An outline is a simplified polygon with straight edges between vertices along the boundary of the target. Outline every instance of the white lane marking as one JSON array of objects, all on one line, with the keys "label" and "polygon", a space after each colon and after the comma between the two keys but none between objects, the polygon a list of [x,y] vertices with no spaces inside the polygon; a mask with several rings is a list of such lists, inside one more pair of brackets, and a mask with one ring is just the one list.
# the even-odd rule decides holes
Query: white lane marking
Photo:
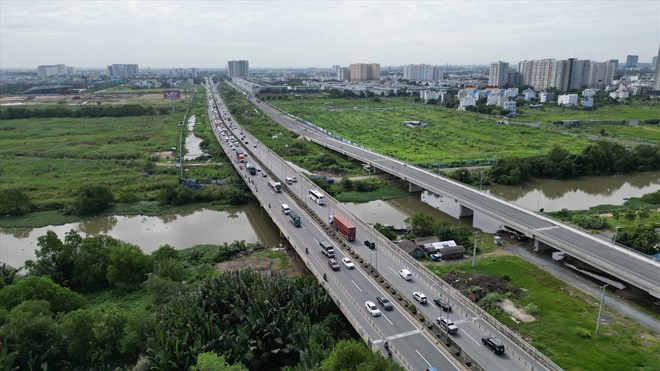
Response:
[{"label": "white lane marking", "polygon": [[[415,330],[414,330],[398,334],[389,336],[387,336],[384,340],[392,340],[401,338],[413,335],[415,335],[422,332],[421,330],[417,329]],[[373,341],[374,344],[382,343],[384,339],[378,339]]]},{"label": "white lane marking", "polygon": [[354,280],[351,280],[351,281],[360,292],[364,292],[363,291],[357,284]]},{"label": "white lane marking", "polygon": [[390,324],[391,325],[393,326],[392,320],[391,322],[387,316],[385,316],[385,315],[382,311],[381,314]]},{"label": "white lane marking", "polygon": [[467,336],[478,345],[480,345],[480,343],[478,342],[467,333],[466,331],[462,330],[460,331]]},{"label": "white lane marking", "polygon": [[421,358],[425,361],[430,368],[431,366],[431,365],[422,355],[416,348],[415,351],[419,356]]}]

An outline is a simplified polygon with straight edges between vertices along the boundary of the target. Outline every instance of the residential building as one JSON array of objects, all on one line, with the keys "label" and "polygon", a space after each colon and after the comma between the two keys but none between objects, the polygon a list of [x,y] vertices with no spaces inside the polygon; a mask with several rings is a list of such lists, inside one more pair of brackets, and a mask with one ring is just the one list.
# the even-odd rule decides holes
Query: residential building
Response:
[{"label": "residential building", "polygon": [[657,60],[655,67],[654,79],[654,83],[653,90],[660,91],[660,48],[659,46]]},{"label": "residential building", "polygon": [[630,95],[628,91],[624,90],[619,90],[612,92],[609,94],[611,98],[616,99],[624,99],[629,98]]},{"label": "residential building", "polygon": [[337,73],[337,80],[342,81],[349,81],[350,79],[350,68],[346,67],[340,67]]},{"label": "residential building", "polygon": [[139,66],[136,64],[114,64],[107,66],[108,75],[112,77],[130,77],[139,75]]},{"label": "residential building", "polygon": [[350,81],[359,81],[376,80],[380,80],[380,64],[376,63],[355,63],[350,65]]},{"label": "residential building", "polygon": [[615,69],[619,68],[619,60],[617,59],[612,59],[608,61],[614,66],[614,70]]},{"label": "residential building", "polygon": [[493,105],[497,105],[500,99],[501,95],[493,93],[492,93],[488,95],[486,103],[487,106]]},{"label": "residential building", "polygon": [[332,67],[332,71],[336,73],[338,73],[339,69],[341,68],[340,65],[333,65]]},{"label": "residential building", "polygon": [[437,100],[441,97],[440,96],[441,93],[432,91],[430,90],[424,90],[420,91],[420,100],[424,100],[422,101],[426,102],[429,100]]},{"label": "residential building", "polygon": [[504,95],[505,95],[511,98],[515,98],[517,97],[519,93],[519,89],[517,87],[515,88],[509,88],[505,90]]},{"label": "residential building", "polygon": [[540,94],[539,92],[539,101],[542,103],[549,103],[554,102],[555,98],[555,95],[552,93],[545,92],[541,92]]},{"label": "residential building", "polygon": [[564,95],[559,95],[558,97],[557,104],[561,106],[576,106],[578,103],[578,95],[576,94],[566,94]]},{"label": "residential building", "polygon": [[596,94],[596,90],[595,89],[587,88],[589,89],[584,89],[582,92],[582,96],[586,98],[590,98],[594,96]]},{"label": "residential building", "polygon": [[636,55],[628,55],[626,59],[626,63],[625,68],[634,69],[634,68],[638,68],[638,58],[640,58]]},{"label": "residential building", "polygon": [[37,77],[46,77],[62,75],[67,75],[67,67],[63,64],[59,64],[55,65],[41,65],[37,67]]},{"label": "residential building", "polygon": [[233,60],[227,62],[227,68],[228,74],[230,78],[247,78],[249,74],[249,62],[246,60]]},{"label": "residential building", "polygon": [[461,108],[465,109],[463,108],[470,106],[474,106],[476,105],[476,101],[474,97],[472,96],[465,96],[467,97],[460,98],[460,104],[459,109]]},{"label": "residential building", "polygon": [[509,63],[507,62],[498,61],[498,62],[491,63],[489,73],[489,79],[488,86],[496,86],[501,87],[507,84],[509,75]]},{"label": "residential building", "polygon": [[536,93],[533,89],[529,88],[523,91],[523,96],[525,101],[528,101],[536,97]]},{"label": "residential building", "polygon": [[601,89],[612,83],[614,76],[614,70],[613,65],[608,62],[591,62],[590,64],[587,87],[589,87]]},{"label": "residential building", "polygon": [[593,108],[593,104],[594,100],[593,97],[586,97],[580,101],[583,107],[588,108]]},{"label": "residential building", "polygon": [[504,110],[508,110],[510,115],[515,115],[516,113],[516,101],[505,101],[504,103],[503,101],[501,106]]},{"label": "residential building", "polygon": [[424,64],[411,64],[404,66],[403,75],[403,79],[411,81],[438,81],[442,80],[443,76],[443,72],[441,67],[428,65]]}]

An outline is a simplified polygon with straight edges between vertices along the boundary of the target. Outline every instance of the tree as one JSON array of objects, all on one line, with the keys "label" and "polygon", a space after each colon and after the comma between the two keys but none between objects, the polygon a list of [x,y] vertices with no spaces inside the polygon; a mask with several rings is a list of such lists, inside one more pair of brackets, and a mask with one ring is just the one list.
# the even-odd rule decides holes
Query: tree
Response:
[{"label": "tree", "polygon": [[198,355],[197,360],[197,365],[193,367],[193,371],[214,371],[218,370],[229,371],[245,371],[249,370],[240,364],[231,365],[221,356],[219,356],[212,352],[206,352]]},{"label": "tree", "polygon": [[114,286],[122,290],[129,290],[134,289],[140,284],[146,280],[147,273],[150,272],[151,265],[150,258],[141,251],[138,247],[127,244],[122,244],[112,247],[109,251],[109,262],[107,274],[107,278],[110,285]]},{"label": "tree", "polygon": [[0,339],[7,339],[7,347],[10,352],[16,352],[14,364],[19,369],[27,369],[31,370],[55,368],[61,356],[60,348],[62,341],[61,333],[54,319],[48,302],[43,300],[26,300],[12,309],[6,318],[6,322],[0,329]]},{"label": "tree", "polygon": [[84,299],[78,294],[53,282],[49,277],[41,276],[27,276],[19,279],[12,285],[7,286],[0,290],[0,305],[8,310],[27,300],[42,300],[48,302],[53,312],[66,312],[80,308],[84,303]]},{"label": "tree", "polygon": [[0,290],[7,285],[11,285],[18,276],[18,269],[11,266],[5,263],[0,263]]},{"label": "tree", "polygon": [[34,252],[37,258],[36,262],[28,260],[25,265],[31,275],[44,275],[49,277],[55,282],[64,286],[68,286],[73,274],[73,253],[69,246],[65,245],[53,231],[48,231],[46,235],[38,237],[38,244],[39,249]]},{"label": "tree", "polygon": [[107,277],[107,272],[109,264],[109,248],[120,245],[122,242],[105,235],[99,236],[87,237],[79,243],[73,258],[74,263],[71,287],[77,290],[88,292],[100,290],[107,288],[109,284]]},{"label": "tree", "polygon": [[361,370],[370,371],[386,371],[403,370],[403,368],[392,361],[383,357],[378,353],[372,352],[363,342],[356,340],[342,340],[337,343],[333,351],[321,364],[320,370],[325,371]]},{"label": "tree", "polygon": [[110,203],[114,201],[114,197],[108,187],[100,185],[85,185],[78,192],[74,207],[77,213],[81,215],[91,215],[103,211],[109,207]]},{"label": "tree", "polygon": [[93,345],[95,341],[93,330],[95,322],[95,313],[90,310],[80,309],[68,313],[62,317],[60,324],[63,337],[66,339],[65,347],[67,352],[67,359],[71,361],[74,365],[82,365],[90,363],[92,360],[91,355],[93,351]]},{"label": "tree", "polygon": [[21,190],[17,189],[9,189],[0,191],[0,214],[14,216],[20,216],[30,212],[31,208],[31,204],[29,199],[27,195]]},{"label": "tree", "polygon": [[433,218],[423,213],[417,213],[412,216],[405,219],[404,221],[406,224],[408,230],[407,237],[411,238],[427,236],[431,236],[433,233]]}]

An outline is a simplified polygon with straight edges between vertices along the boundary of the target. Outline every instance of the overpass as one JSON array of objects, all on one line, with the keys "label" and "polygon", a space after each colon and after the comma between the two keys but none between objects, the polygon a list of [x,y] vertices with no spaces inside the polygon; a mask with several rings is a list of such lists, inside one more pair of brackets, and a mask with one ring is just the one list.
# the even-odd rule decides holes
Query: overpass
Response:
[{"label": "overpass", "polygon": [[423,201],[454,217],[473,216],[473,226],[487,232],[494,232],[504,225],[511,227],[534,239],[535,247],[548,246],[565,252],[570,255],[645,291],[656,298],[660,298],[660,263],[641,253],[545,216],[523,208],[445,177],[375,152],[342,139],[313,124],[279,111],[264,103],[253,99],[253,103],[277,122],[313,142],[405,180],[411,184],[411,188],[421,189]]},{"label": "overpass", "polygon": [[[373,349],[384,352],[383,343],[388,340],[394,352],[394,358],[408,370],[423,370],[429,367],[443,369],[533,370],[560,369],[555,364],[477,306],[405,253],[329,196],[326,205],[315,204],[306,195],[315,188],[314,184],[296,172],[283,160],[235,123],[215,91],[209,90],[209,95],[214,97],[215,103],[209,103],[209,114],[215,135],[240,175],[278,227],[365,342]],[[331,231],[326,222],[329,214],[344,215],[357,226],[357,241],[348,242]],[[358,269],[333,271],[329,268],[327,258],[321,252],[319,241],[331,241],[335,248],[337,262],[345,257],[353,260]],[[453,309],[449,314],[432,304],[418,305],[416,315],[406,308],[412,301],[413,290],[426,293],[430,300],[440,297],[451,302]],[[373,317],[364,308],[365,301],[375,301],[378,296],[387,296],[396,308],[390,311],[381,310],[383,316]],[[500,357],[492,353],[480,343],[483,336],[495,336],[501,339],[506,348],[506,353]],[[458,334],[450,335],[438,330],[435,319],[446,314],[459,328]],[[246,161],[259,166],[266,175],[251,175],[233,153],[237,145],[247,156]],[[281,180],[294,175],[298,176],[298,182],[283,186],[282,193],[275,192],[268,184],[268,180]],[[301,225],[298,229],[280,209],[281,203],[286,203],[301,217]],[[400,268],[408,268],[415,278],[406,282],[397,274]],[[373,241],[377,249],[371,250],[361,243],[365,240]],[[234,142],[232,147],[231,135],[241,139]],[[325,273],[327,282],[321,278]]]}]

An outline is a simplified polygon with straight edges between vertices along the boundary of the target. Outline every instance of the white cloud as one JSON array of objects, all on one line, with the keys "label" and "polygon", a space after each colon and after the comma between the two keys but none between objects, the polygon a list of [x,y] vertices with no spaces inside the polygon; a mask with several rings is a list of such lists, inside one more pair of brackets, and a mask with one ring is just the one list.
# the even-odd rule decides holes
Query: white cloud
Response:
[{"label": "white cloud", "polygon": [[484,64],[496,60],[515,62],[523,59],[576,57],[596,60],[625,59],[626,54],[639,54],[641,62],[650,61],[660,43],[660,1],[498,1],[482,0],[446,1],[97,1],[31,1],[1,0],[0,5],[0,67],[34,67],[39,64],[62,63],[74,66],[104,66],[111,63],[137,63],[142,66],[201,67],[222,67],[228,59],[249,59],[252,66],[280,67],[345,65],[351,62],[378,62],[384,65],[415,63],[452,64],[473,63]]}]

